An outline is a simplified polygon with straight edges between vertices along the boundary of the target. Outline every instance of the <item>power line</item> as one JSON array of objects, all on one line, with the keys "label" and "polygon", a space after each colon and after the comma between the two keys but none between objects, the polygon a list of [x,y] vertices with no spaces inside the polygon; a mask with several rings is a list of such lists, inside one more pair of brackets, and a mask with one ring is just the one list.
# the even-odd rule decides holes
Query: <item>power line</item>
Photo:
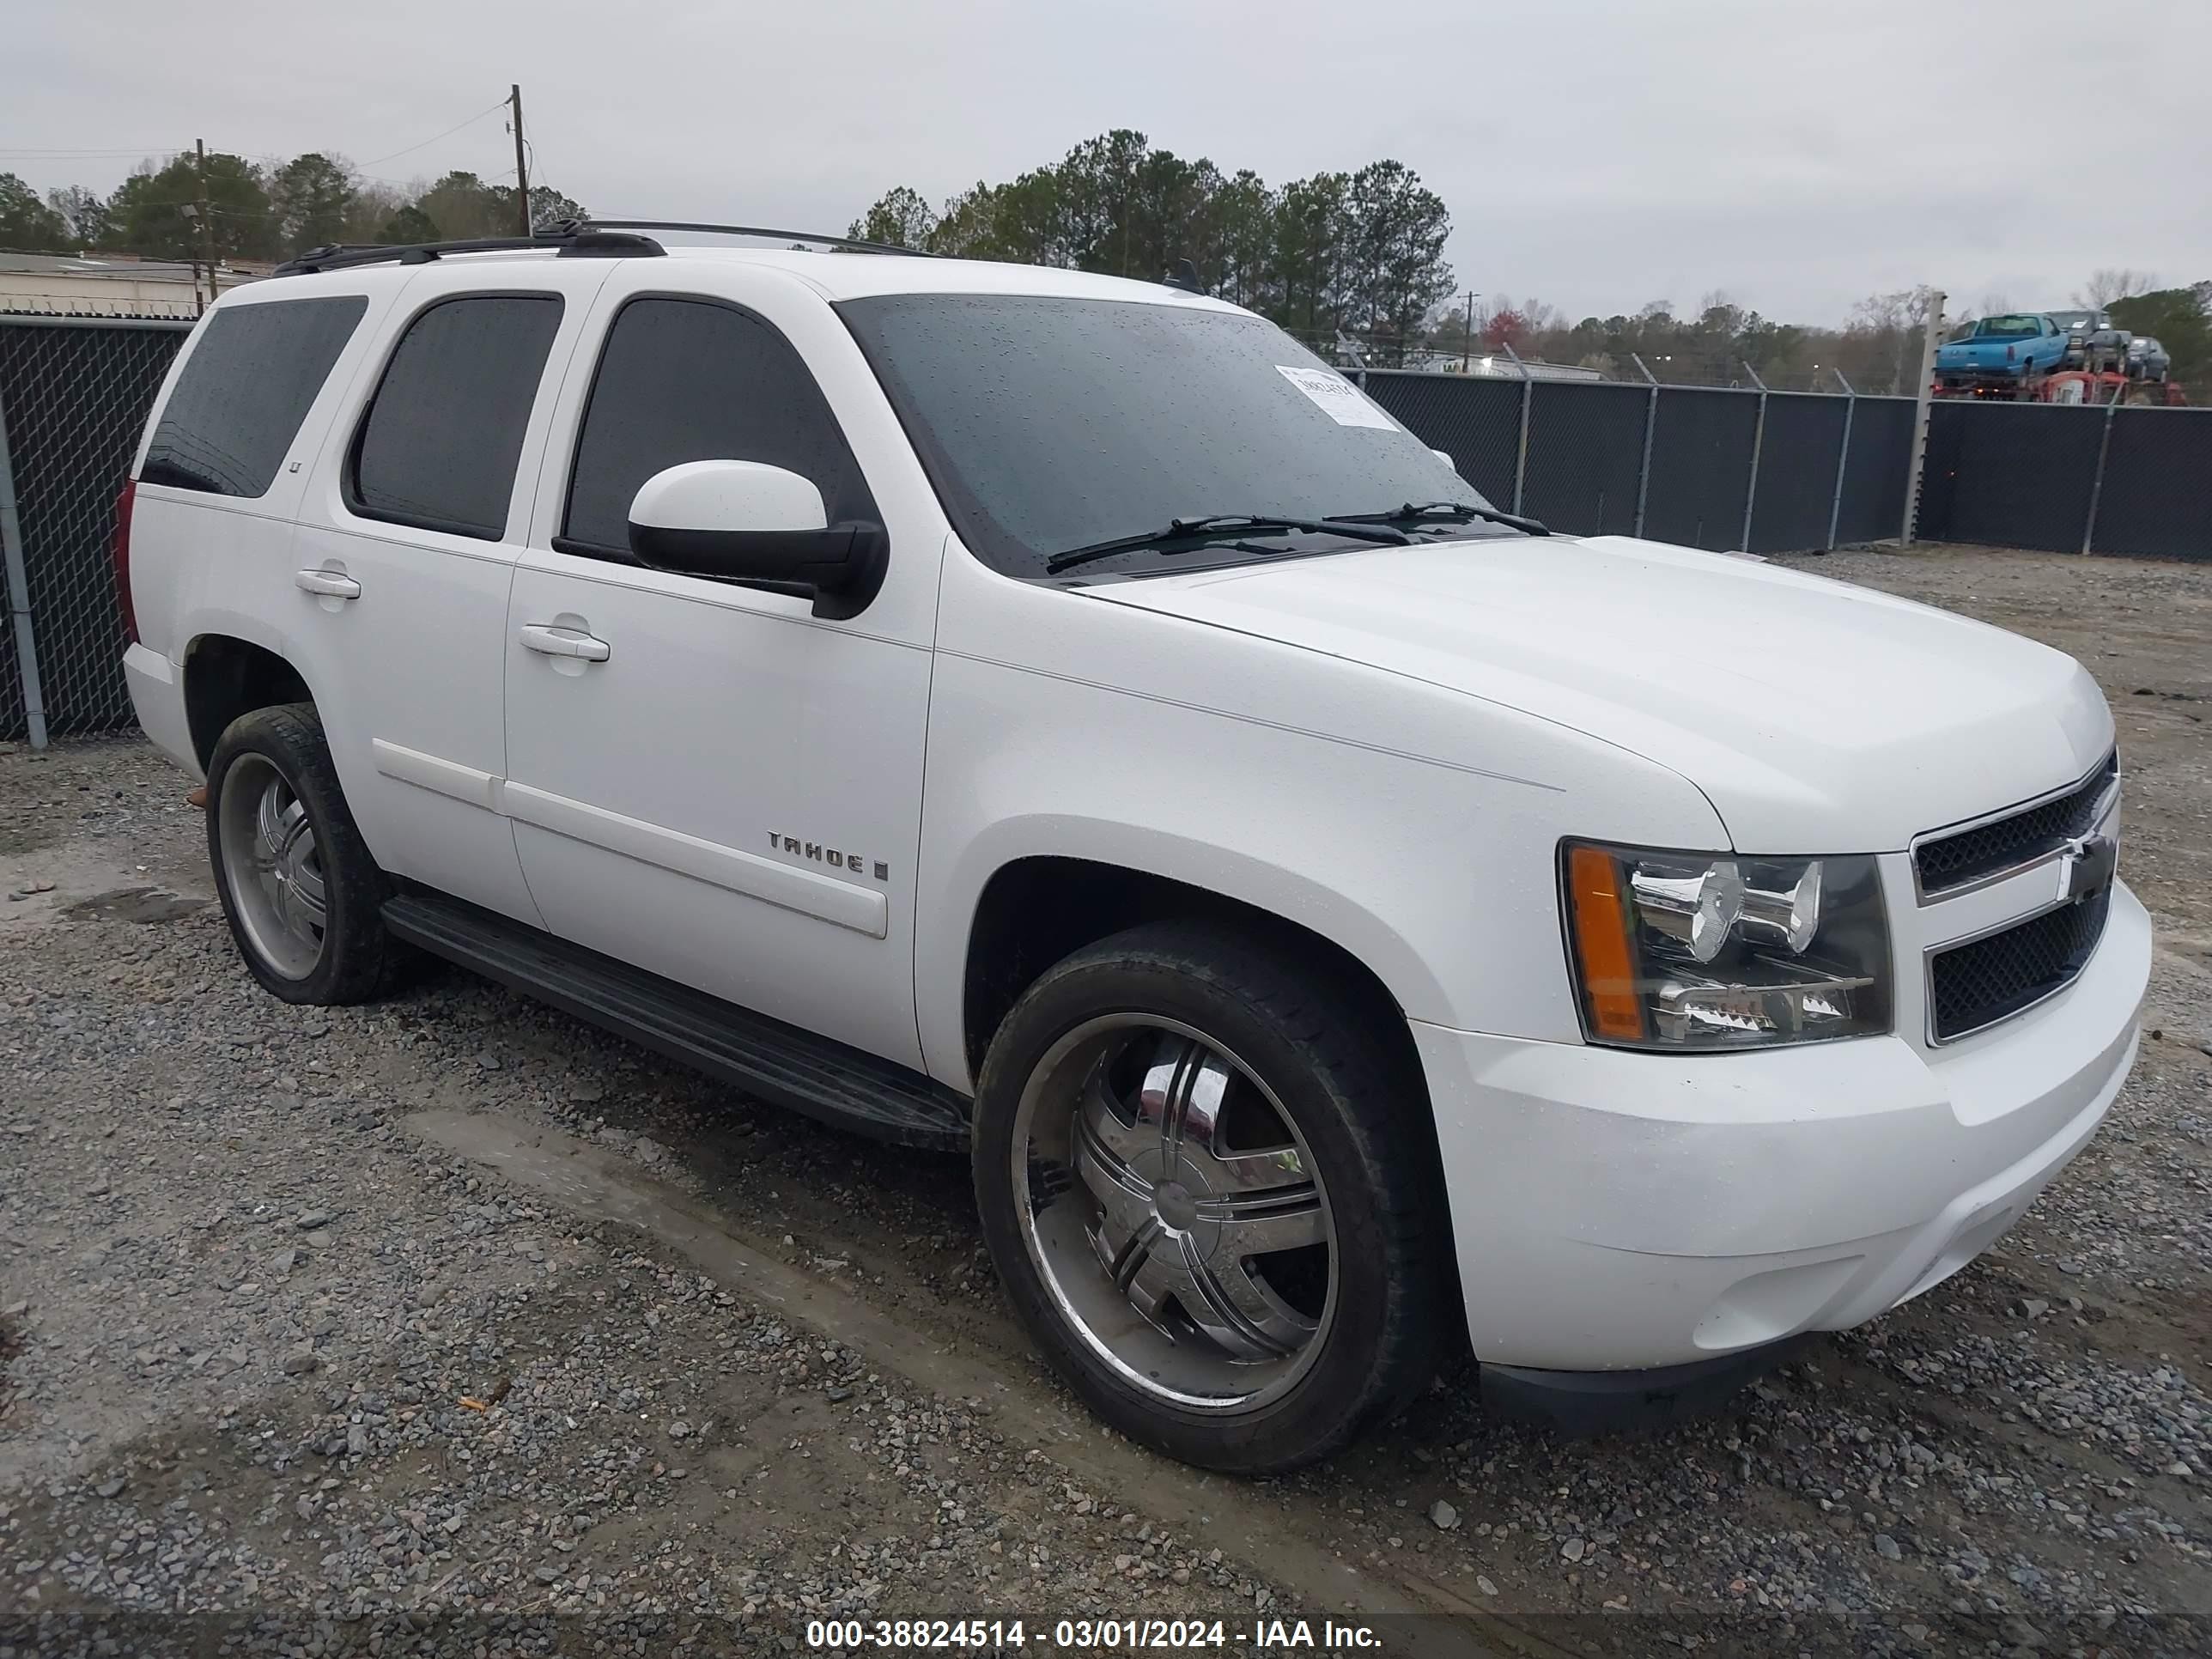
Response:
[{"label": "power line", "polygon": [[495,112],[506,109],[509,104],[507,99],[502,99],[494,105],[470,117],[442,132],[427,139],[362,164],[364,168],[376,166],[428,146]]},{"label": "power line", "polygon": [[75,149],[54,148],[0,149],[0,159],[65,159],[79,157],[100,158],[181,153],[175,146],[149,144],[126,147]]}]

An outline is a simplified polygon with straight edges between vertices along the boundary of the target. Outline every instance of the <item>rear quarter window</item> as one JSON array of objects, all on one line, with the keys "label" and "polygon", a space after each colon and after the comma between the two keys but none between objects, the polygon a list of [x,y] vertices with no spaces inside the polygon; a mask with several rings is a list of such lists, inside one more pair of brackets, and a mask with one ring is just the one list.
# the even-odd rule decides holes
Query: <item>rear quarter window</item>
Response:
[{"label": "rear quarter window", "polygon": [[325,380],[367,310],[365,296],[330,296],[237,306],[216,310],[195,344],[159,417],[139,478],[142,483],[251,499],[266,493]]}]

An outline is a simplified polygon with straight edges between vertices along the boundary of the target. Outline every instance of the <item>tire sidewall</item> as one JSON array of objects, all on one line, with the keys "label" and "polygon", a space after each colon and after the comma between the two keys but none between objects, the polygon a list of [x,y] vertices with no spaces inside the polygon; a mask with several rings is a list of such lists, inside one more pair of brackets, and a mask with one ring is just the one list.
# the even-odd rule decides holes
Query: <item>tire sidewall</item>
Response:
[{"label": "tire sidewall", "polygon": [[[1327,1069],[1227,980],[1137,951],[1117,960],[1075,960],[1048,972],[1019,1002],[994,1041],[979,1081],[975,1121],[975,1180],[983,1229],[1011,1297],[1056,1370],[1099,1413],[1134,1437],[1190,1462],[1252,1471],[1289,1467],[1340,1446],[1371,1418],[1389,1389],[1381,1364],[1407,1300],[1428,1294],[1424,1274],[1394,1255],[1365,1176],[1388,1153],[1362,1102],[1346,1098]],[[1021,1098],[1036,1068],[1063,1036],[1090,1019],[1117,1012],[1157,1016],[1191,1026],[1249,1066],[1274,1092],[1318,1162],[1335,1236],[1337,1286],[1323,1349],[1304,1376],[1281,1395],[1249,1411],[1212,1412],[1175,1406],[1117,1376],[1069,1325],[1029,1250],[1012,1182],[1012,1142]]]},{"label": "tire sidewall", "polygon": [[[270,717],[289,711],[264,709],[240,718],[223,733],[209,763],[206,824],[212,872],[227,922],[246,966],[264,989],[289,1003],[315,1004],[334,1001],[343,971],[345,941],[360,928],[361,920],[353,914],[357,884],[343,878],[338,866],[349,847],[350,825],[338,826],[316,773],[314,754],[301,752],[308,740],[319,748],[320,734],[295,716],[288,720]],[[301,804],[313,831],[325,875],[325,914],[323,947],[312,973],[299,979],[282,974],[269,964],[241,921],[223,853],[222,804],[234,763],[251,754],[272,765]]]}]

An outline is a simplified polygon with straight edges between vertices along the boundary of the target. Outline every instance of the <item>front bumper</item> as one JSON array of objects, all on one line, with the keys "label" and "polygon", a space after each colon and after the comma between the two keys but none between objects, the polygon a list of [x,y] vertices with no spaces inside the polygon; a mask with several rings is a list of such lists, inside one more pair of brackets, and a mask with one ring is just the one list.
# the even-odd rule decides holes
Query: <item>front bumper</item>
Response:
[{"label": "front bumper", "polygon": [[1688,1365],[1863,1322],[1947,1279],[2006,1231],[2094,1132],[2131,1066],[2150,953],[2150,922],[2134,895],[2117,884],[2103,939],[2075,982],[2038,1008],[1978,1036],[1937,1050],[1897,1035],[1749,1054],[1674,1056],[1487,1036],[1413,1023],[1437,1126],[1473,1352],[1489,1365],[1577,1372]]}]

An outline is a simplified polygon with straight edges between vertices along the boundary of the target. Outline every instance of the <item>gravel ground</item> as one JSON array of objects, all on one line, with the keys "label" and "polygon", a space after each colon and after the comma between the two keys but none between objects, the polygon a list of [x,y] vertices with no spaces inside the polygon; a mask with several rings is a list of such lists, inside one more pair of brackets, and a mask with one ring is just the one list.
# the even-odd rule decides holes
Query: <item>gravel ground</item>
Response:
[{"label": "gravel ground", "polygon": [[237,963],[210,896],[201,823],[177,774],[135,739],[0,757],[0,1653],[803,1650],[811,1618],[1024,1618],[1032,1646],[1057,1618],[1218,1619],[1233,1649],[1270,1617],[1370,1620],[1392,1651],[2185,1654],[2212,1646],[2212,568],[1939,550],[1838,554],[1807,567],[1965,611],[2071,649],[2100,678],[2118,714],[2130,781],[2124,868],[2160,928],[2142,1058],[2105,1130],[1996,1251],[1937,1290],[1862,1331],[1827,1340],[1711,1418],[1640,1437],[1579,1442],[1486,1418],[1465,1379],[1442,1383],[1399,1425],[1330,1465],[1278,1481],[1233,1483],[1173,1468],[1099,1431],[1040,1372],[1005,1314],[970,1213],[963,1164],[878,1148],[750,1103],[489,985],[447,974],[367,1010],[293,1010],[260,994]]}]

